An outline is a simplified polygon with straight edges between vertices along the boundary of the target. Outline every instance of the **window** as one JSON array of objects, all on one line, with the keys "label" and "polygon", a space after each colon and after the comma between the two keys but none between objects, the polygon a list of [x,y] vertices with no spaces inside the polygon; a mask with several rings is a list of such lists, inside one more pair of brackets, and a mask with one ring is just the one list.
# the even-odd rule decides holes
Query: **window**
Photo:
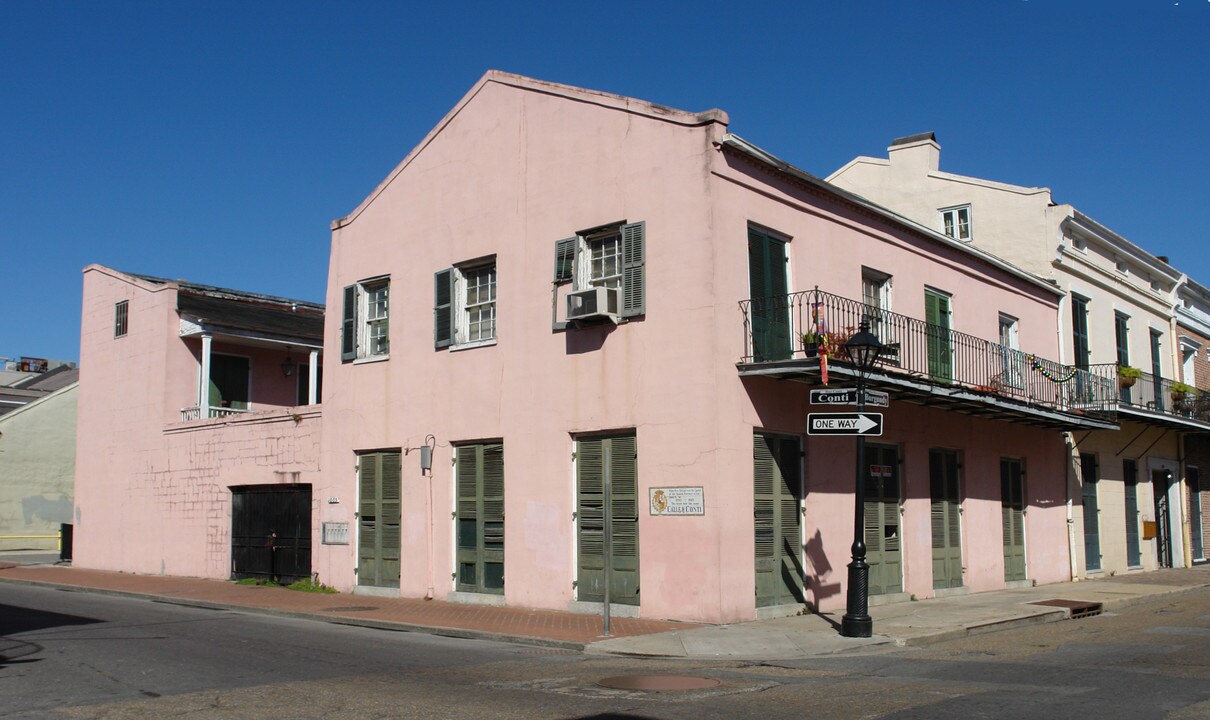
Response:
[{"label": "window", "polygon": [[884,344],[891,345],[895,342],[893,323],[887,315],[892,309],[891,291],[892,279],[890,275],[870,268],[862,267],[862,284],[863,302],[865,306],[864,313],[870,324],[870,329]]},{"label": "window", "polygon": [[1019,323],[1018,319],[1004,313],[999,314],[999,343],[1001,347],[1002,365],[1002,382],[1006,385],[1013,387],[1021,387],[1025,368],[1025,356],[1019,351]]},{"label": "window", "polygon": [[[555,242],[554,286],[558,286],[572,282],[572,293],[600,287],[617,290],[619,317],[627,318],[645,315],[645,222],[631,223],[620,222],[581,231],[576,236]],[[555,329],[561,329],[566,324],[556,322]]]},{"label": "window", "polygon": [[1093,572],[1101,570],[1101,559],[1099,533],[1098,500],[1097,486],[1098,482],[1097,455],[1093,453],[1080,453],[1081,469],[1083,513],[1085,564],[1086,571]]},{"label": "window", "polygon": [[479,345],[493,342],[496,338],[497,304],[497,269],[493,258],[488,261],[479,261],[442,270],[435,274],[434,340],[436,348]]},{"label": "window", "polygon": [[125,300],[115,303],[114,338],[124,337],[128,331],[128,301]]},{"label": "window", "polygon": [[374,278],[344,288],[342,316],[342,361],[347,362],[352,360],[378,357],[385,358],[389,352],[389,278]]},{"label": "window", "polygon": [[969,205],[958,207],[939,210],[944,234],[952,238],[965,241],[971,239],[971,209]]},{"label": "window", "polygon": [[950,332],[952,311],[951,295],[925,288],[926,322],[926,345],[929,375],[935,382],[948,383],[953,381],[953,340]]},{"label": "window", "polygon": [[[1119,367],[1129,366],[1130,362],[1129,356],[1128,327],[1128,316],[1120,312],[1115,312],[1116,361]],[[1131,388],[1119,383],[1119,398],[1122,403],[1131,404],[1132,400]]]}]

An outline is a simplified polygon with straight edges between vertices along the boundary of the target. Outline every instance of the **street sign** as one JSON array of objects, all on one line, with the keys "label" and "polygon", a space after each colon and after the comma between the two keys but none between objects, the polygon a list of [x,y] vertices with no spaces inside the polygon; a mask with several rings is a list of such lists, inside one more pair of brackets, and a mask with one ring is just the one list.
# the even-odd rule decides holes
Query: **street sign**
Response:
[{"label": "street sign", "polygon": [[[831,389],[810,389],[810,403],[826,405],[857,405],[857,388],[833,388]],[[865,394],[865,400],[867,405],[883,407],[889,407],[889,394],[881,391],[866,389]]]},{"label": "street sign", "polygon": [[883,415],[879,413],[808,413],[808,435],[848,435],[881,436],[883,429]]}]

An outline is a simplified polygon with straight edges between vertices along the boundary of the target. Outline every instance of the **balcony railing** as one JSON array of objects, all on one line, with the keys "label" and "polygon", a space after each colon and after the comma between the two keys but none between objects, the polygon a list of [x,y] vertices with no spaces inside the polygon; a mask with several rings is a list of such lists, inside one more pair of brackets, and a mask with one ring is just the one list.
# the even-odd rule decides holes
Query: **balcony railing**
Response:
[{"label": "balcony railing", "polygon": [[742,363],[766,363],[828,356],[829,361],[845,362],[842,346],[865,318],[871,329],[888,348],[880,360],[881,370],[889,375],[906,375],[941,385],[955,386],[1066,411],[1112,413],[1117,399],[1117,384],[1114,378],[1059,364],[1013,348],[819,290],[812,290],[771,298],[741,301],[746,345]]},{"label": "balcony railing", "polygon": [[1210,423],[1210,393],[1192,388],[1176,381],[1144,373],[1132,381],[1120,379],[1118,364],[1099,364],[1090,366],[1090,373],[1109,379],[1117,388],[1116,395],[1120,407],[1132,408]]},{"label": "balcony railing", "polygon": [[[247,413],[247,409],[240,409],[220,407],[209,407],[207,418],[214,418],[227,417]],[[195,407],[183,408],[180,412],[180,418],[182,422],[197,420],[201,419],[202,415],[200,406],[193,406]]]}]

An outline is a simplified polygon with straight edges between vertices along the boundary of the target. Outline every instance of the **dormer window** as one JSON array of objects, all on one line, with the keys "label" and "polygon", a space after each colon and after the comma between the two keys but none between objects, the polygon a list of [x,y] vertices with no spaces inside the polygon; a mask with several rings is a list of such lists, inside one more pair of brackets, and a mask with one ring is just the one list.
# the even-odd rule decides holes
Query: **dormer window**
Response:
[{"label": "dormer window", "polygon": [[969,241],[971,237],[971,209],[969,205],[942,209],[939,211],[944,234],[952,238],[963,241]]}]

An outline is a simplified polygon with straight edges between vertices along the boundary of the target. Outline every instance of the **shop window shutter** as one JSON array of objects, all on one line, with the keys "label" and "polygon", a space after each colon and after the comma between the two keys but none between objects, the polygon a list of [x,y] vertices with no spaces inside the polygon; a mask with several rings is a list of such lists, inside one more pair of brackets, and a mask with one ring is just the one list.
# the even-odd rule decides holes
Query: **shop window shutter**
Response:
[{"label": "shop window shutter", "polygon": [[645,222],[627,224],[622,227],[622,299],[620,316],[631,317],[645,314]]},{"label": "shop window shutter", "polygon": [[356,285],[345,286],[343,293],[342,322],[341,353],[342,362],[350,361],[356,357]]},{"label": "shop window shutter", "polygon": [[450,346],[453,340],[453,269],[448,268],[435,273],[434,333],[435,348],[442,348]]}]

